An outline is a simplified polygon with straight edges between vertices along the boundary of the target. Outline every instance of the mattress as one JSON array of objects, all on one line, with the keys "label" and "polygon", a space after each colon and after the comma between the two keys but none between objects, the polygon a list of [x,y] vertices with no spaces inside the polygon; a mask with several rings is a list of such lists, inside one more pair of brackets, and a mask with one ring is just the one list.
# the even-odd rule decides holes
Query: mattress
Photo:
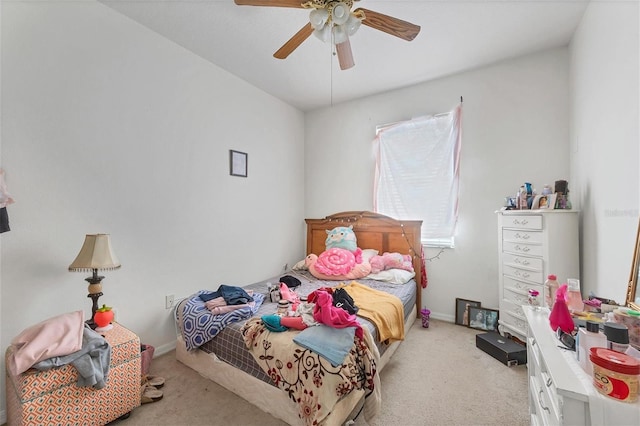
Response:
[{"label": "mattress", "polygon": [[[229,324],[212,339],[204,344],[197,349],[210,354],[214,354],[221,360],[267,383],[272,383],[270,378],[260,367],[246,347],[242,337],[241,330],[246,320]],[[357,282],[378,290],[394,295],[401,300],[404,308],[405,323],[414,310],[416,299],[416,284],[413,279],[403,285],[368,279],[358,279]],[[318,288],[337,286],[341,282],[319,280],[306,272],[296,271],[288,271],[285,275],[289,275],[299,279],[302,284],[294,289],[299,296],[306,296]],[[257,311],[255,316],[270,315],[276,313],[277,303],[269,302],[268,287],[279,282],[279,276],[243,287],[245,290],[249,290],[266,295],[265,300]],[[359,323],[370,331],[374,341],[378,342],[378,335],[375,325],[371,321],[358,316]],[[176,320],[179,331],[182,323],[182,309],[186,299],[178,304],[176,311]],[[377,344],[381,357],[390,345],[381,342]]]}]

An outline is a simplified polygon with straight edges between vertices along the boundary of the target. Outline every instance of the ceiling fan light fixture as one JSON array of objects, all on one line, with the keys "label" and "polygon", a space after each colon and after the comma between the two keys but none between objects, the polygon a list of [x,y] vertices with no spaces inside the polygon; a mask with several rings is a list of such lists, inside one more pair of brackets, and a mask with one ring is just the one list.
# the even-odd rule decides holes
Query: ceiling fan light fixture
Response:
[{"label": "ceiling fan light fixture", "polygon": [[350,16],[350,9],[345,3],[339,2],[334,4],[331,15],[333,23],[339,25],[346,23]]},{"label": "ceiling fan light fixture", "polygon": [[313,9],[310,13],[309,19],[312,26],[316,30],[321,29],[326,23],[329,17],[329,13],[327,9]]},{"label": "ceiling fan light fixture", "polygon": [[351,14],[349,18],[345,24],[344,25],[346,29],[347,34],[350,36],[354,35],[360,27],[361,25],[361,19],[360,19],[353,14]]},{"label": "ceiling fan light fixture", "polygon": [[335,44],[339,44],[345,42],[348,38],[347,33],[343,25],[334,25],[333,30],[333,43]]},{"label": "ceiling fan light fixture", "polygon": [[313,34],[319,39],[323,42],[330,42],[331,40],[331,27],[328,25],[324,25],[324,26],[320,28],[313,31]]}]

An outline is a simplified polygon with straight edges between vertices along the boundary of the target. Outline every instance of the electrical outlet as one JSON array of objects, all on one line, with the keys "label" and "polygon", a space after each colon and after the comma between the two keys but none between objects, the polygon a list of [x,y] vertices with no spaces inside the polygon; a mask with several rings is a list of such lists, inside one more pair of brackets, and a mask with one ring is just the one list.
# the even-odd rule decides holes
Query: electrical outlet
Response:
[{"label": "electrical outlet", "polygon": [[170,309],[173,307],[174,301],[174,295],[172,294],[170,295],[166,295],[165,298],[165,309]]}]

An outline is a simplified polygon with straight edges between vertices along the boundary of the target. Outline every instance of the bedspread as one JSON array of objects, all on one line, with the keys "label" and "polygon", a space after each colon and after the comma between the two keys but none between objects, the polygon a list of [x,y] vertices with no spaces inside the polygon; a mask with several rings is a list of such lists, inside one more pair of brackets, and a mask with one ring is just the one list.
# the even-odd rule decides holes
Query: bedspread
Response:
[{"label": "bedspread", "polygon": [[184,305],[182,315],[183,320],[182,331],[186,346],[188,350],[194,349],[206,343],[214,337],[229,324],[235,322],[248,318],[256,313],[264,300],[264,295],[259,293],[253,295],[254,302],[253,306],[249,306],[226,313],[217,315],[210,312],[207,308],[204,301],[199,297],[200,294],[209,293],[208,291],[202,290],[190,297]]},{"label": "bedspread", "polygon": [[335,367],[328,361],[316,353],[293,342],[293,338],[300,332],[295,330],[280,332],[272,332],[267,329],[260,318],[255,317],[248,320],[242,328],[242,333],[245,344],[257,362],[277,387],[283,390],[298,406],[300,418],[308,425],[319,425],[340,399],[354,390],[364,390],[367,398],[365,405],[365,415],[369,418],[377,413],[380,406],[379,376],[377,372],[379,361],[379,354],[370,332],[365,327],[363,339],[355,337],[353,346],[342,364]]}]

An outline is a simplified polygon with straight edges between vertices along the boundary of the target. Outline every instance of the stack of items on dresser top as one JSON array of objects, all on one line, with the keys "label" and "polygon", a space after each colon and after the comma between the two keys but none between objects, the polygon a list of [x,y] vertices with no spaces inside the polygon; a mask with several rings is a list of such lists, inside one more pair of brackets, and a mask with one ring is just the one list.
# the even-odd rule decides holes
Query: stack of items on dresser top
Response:
[{"label": "stack of items on dresser top", "polygon": [[545,184],[540,193],[533,187],[531,183],[527,182],[520,186],[515,197],[509,196],[505,197],[505,201],[504,208],[508,210],[526,210],[549,209],[571,209],[572,207],[569,197],[569,192],[567,180],[556,180],[553,188],[550,184]]},{"label": "stack of items on dresser top", "polygon": [[593,378],[593,385],[602,395],[624,402],[637,403],[640,378],[640,312],[618,305],[613,301],[592,296],[587,300],[580,300],[579,280],[571,280],[571,285],[566,283],[559,285],[554,275],[549,275],[546,285],[550,295],[546,302],[551,311],[549,317],[550,325],[565,348],[576,352],[575,356],[583,370]]}]

